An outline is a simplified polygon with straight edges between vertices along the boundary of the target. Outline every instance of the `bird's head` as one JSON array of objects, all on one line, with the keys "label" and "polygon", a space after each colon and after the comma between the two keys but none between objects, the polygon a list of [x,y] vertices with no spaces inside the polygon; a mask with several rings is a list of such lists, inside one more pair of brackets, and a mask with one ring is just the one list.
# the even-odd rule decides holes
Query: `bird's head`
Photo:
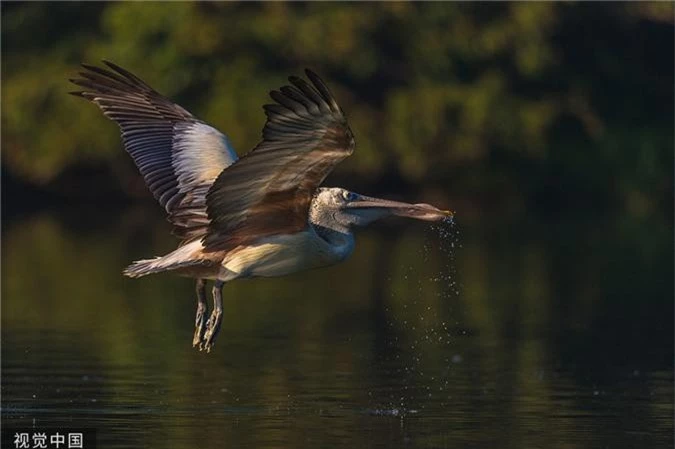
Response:
[{"label": "bird's head", "polygon": [[364,226],[378,219],[394,215],[428,221],[439,221],[453,217],[453,212],[445,210],[440,210],[428,204],[412,204],[365,196],[340,188],[319,188],[312,201],[310,212],[310,220],[314,223],[341,232],[348,232],[353,226]]}]

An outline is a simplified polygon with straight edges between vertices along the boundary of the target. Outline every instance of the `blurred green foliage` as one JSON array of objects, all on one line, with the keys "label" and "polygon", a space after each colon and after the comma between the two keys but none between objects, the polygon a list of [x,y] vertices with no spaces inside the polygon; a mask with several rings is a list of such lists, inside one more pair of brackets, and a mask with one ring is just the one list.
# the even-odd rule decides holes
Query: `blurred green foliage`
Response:
[{"label": "blurred green foliage", "polygon": [[257,143],[264,120],[261,105],[269,101],[266,92],[285,83],[286,77],[309,66],[326,78],[348,116],[357,137],[357,153],[339,168],[336,176],[420,183],[463,191],[497,193],[507,183],[517,195],[539,202],[561,193],[611,198],[637,214],[658,208],[672,209],[673,123],[673,3],[590,4],[541,2],[495,3],[234,3],[124,2],[102,3],[3,3],[2,18],[2,169],[21,181],[49,187],[78,169],[106,171],[123,186],[135,173],[119,142],[118,130],[89,105],[65,95],[80,63],[109,59],[133,71],[158,90],[229,135],[241,154]]}]

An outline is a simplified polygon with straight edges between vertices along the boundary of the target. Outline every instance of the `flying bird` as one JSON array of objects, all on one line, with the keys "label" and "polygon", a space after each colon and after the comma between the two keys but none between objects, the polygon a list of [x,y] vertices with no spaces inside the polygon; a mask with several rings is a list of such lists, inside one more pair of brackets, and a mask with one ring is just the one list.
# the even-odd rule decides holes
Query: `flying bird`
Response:
[{"label": "flying bird", "polygon": [[[70,93],[96,103],[105,115],[119,125],[125,149],[130,154],[153,195],[166,211],[174,233],[181,241],[177,249],[161,257],[133,262],[123,273],[134,278],[156,273],[167,272],[196,279],[197,305],[193,346],[210,352],[222,322],[222,288],[224,283],[241,278],[281,276],[308,269],[331,265],[346,259],[354,249],[353,229],[386,216],[395,215],[430,221],[452,218],[452,212],[441,210],[427,204],[410,204],[365,196],[340,188],[319,187],[336,165],[352,153],[355,145],[353,134],[342,110],[323,81],[313,71],[305,70],[308,81],[294,75],[288,78],[290,84],[269,92],[274,103],[263,106],[267,118],[260,143],[239,159],[226,136],[157,92],[134,74],[108,61],[103,61],[107,68],[84,64],[79,78],[69,80],[82,90]],[[213,280],[213,308],[207,320],[206,280]]]}]

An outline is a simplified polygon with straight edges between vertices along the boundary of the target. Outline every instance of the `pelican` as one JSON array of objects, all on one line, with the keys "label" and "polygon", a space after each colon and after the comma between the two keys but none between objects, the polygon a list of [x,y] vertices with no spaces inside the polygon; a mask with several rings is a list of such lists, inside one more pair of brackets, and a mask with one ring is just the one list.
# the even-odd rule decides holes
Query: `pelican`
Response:
[{"label": "pelican", "polygon": [[[79,78],[69,80],[82,90],[70,93],[95,103],[107,117],[119,125],[125,149],[131,156],[153,195],[166,211],[174,233],[181,240],[177,249],[163,256],[134,262],[123,271],[124,275],[134,278],[156,273],[167,272],[196,279],[197,303],[193,347],[209,352],[214,344],[222,322],[222,290],[224,283],[243,278],[282,276],[299,271],[336,264],[346,259],[354,249],[353,229],[390,215],[395,215],[430,221],[450,219],[454,213],[425,204],[411,204],[365,196],[340,188],[325,188],[320,185],[337,164],[353,152],[355,141],[344,114],[324,82],[310,69],[305,70],[308,81],[294,75],[288,78],[290,84],[269,92],[274,104],[263,105],[267,119],[262,131],[262,141],[240,159],[225,135],[160,94],[135,75],[109,61],[103,61],[105,68],[83,63]],[[212,290],[213,306],[207,321],[206,280],[214,281]]]}]

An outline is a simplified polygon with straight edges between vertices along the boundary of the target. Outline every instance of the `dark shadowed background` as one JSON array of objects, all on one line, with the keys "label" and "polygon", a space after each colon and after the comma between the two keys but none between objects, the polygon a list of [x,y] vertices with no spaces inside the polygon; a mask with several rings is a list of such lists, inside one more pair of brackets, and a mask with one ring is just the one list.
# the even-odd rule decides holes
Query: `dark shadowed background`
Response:
[{"label": "dark shadowed background", "polygon": [[[674,7],[673,3],[24,3],[2,3],[2,427],[95,428],[101,447],[631,447],[665,447],[673,445],[673,307]],[[81,62],[98,63],[102,58],[114,61],[229,136],[240,155],[259,141],[268,92],[308,66],[325,79],[346,113],[356,137],[357,149],[326,181],[360,192],[443,206],[457,211],[455,226],[435,228],[391,219],[358,234],[355,255],[342,265],[279,279],[235,282],[227,286],[223,331],[213,353],[206,356],[190,348],[194,311],[193,284],[167,275],[129,281],[120,272],[131,260],[169,252],[176,242],[121,143],[117,128],[92,105],[67,94]]]}]

